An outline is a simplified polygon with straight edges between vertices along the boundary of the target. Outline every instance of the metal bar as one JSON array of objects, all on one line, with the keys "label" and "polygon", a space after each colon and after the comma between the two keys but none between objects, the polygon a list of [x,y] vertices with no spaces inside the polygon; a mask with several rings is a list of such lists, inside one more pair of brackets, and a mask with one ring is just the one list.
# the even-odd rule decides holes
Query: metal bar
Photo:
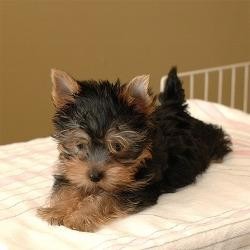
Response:
[{"label": "metal bar", "polygon": [[244,71],[244,99],[243,108],[244,112],[247,112],[248,108],[248,89],[249,73],[249,66],[246,65]]},{"label": "metal bar", "polygon": [[192,99],[194,98],[194,76],[192,73],[190,76],[190,94],[189,98]]},{"label": "metal bar", "polygon": [[231,81],[231,98],[230,105],[233,109],[235,105],[235,90],[236,74],[236,68],[232,68]]},{"label": "metal bar", "polygon": [[167,76],[165,76],[161,78],[160,85],[160,92],[163,92],[164,91],[165,83],[165,82],[167,78]]},{"label": "metal bar", "polygon": [[209,84],[209,77],[208,72],[205,72],[205,78],[204,93],[204,100],[208,101],[206,100],[208,100],[208,95],[209,87],[208,82]]},{"label": "metal bar", "polygon": [[185,76],[187,76],[191,74],[199,74],[207,72],[209,73],[215,71],[230,69],[235,68],[241,67],[245,67],[246,65],[250,65],[250,62],[244,62],[242,63],[234,64],[223,66],[216,67],[205,69],[196,70],[192,71],[185,72],[178,74],[180,77]]},{"label": "metal bar", "polygon": [[[209,93],[209,73],[211,72],[215,72],[217,71],[219,73],[218,78],[218,94],[217,99],[219,103],[222,103],[223,93],[223,78],[224,78],[223,74],[224,74],[223,70],[231,70],[231,87],[230,106],[233,107],[235,106],[236,80],[236,69],[240,67],[244,67],[244,82],[243,105],[243,109],[246,113],[248,110],[248,106],[249,88],[248,83],[249,85],[249,72],[250,62],[242,62],[244,63],[240,63],[228,65],[223,66],[197,70],[187,72],[179,73],[178,75],[180,78],[185,77],[189,77],[190,89],[190,98],[194,98],[194,79],[195,75],[200,74],[205,74],[204,99],[208,101]],[[160,89],[161,93],[164,89],[165,83],[167,76],[163,76],[161,79],[160,85]]]},{"label": "metal bar", "polygon": [[[206,69],[202,69],[198,70],[185,72],[181,73],[178,74],[179,77],[190,76],[192,73],[193,75],[200,74],[205,74],[203,73],[207,72],[211,73],[210,72],[222,70],[235,68],[242,67],[250,66],[250,62],[244,62],[242,63],[234,64],[223,66],[210,68]],[[163,76],[161,79],[161,90],[162,92],[164,88],[164,84],[167,78],[167,76]]]},{"label": "metal bar", "polygon": [[221,70],[223,69],[219,70],[219,74],[218,89],[218,103],[222,103],[222,97],[223,83],[223,70]]}]

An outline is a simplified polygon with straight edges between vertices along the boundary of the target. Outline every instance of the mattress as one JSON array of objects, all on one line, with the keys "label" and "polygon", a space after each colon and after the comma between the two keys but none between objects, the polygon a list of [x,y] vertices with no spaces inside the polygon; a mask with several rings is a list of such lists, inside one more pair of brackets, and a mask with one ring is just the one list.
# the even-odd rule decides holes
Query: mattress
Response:
[{"label": "mattress", "polygon": [[189,100],[190,111],[194,116],[207,122],[215,123],[222,126],[232,138],[233,144],[233,152],[226,156],[223,163],[215,163],[210,166],[206,173],[199,177],[196,183],[181,189],[172,194],[165,194],[160,197],[157,204],[137,214],[116,221],[104,227],[96,233],[88,233],[71,230],[62,226],[51,226],[36,216],[36,208],[44,203],[49,194],[53,182],[52,173],[58,155],[55,142],[50,138],[41,138],[26,142],[0,146],[0,249],[37,249],[164,249],[176,249],[180,250],[195,249],[250,249],[250,115],[218,104],[197,100]]}]

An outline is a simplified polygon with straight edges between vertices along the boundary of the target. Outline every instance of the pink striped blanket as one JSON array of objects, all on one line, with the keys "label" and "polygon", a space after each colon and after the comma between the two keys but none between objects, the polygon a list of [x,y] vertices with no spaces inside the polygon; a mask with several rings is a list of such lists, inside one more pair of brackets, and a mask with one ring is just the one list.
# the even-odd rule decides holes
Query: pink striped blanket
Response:
[{"label": "pink striped blanket", "polygon": [[223,126],[233,139],[233,153],[229,154],[221,164],[212,164],[206,173],[200,177],[196,183],[180,190],[177,193],[162,195],[159,200],[158,204],[135,215],[118,220],[95,233],[87,233],[70,230],[64,227],[50,226],[36,216],[36,208],[43,204],[50,191],[53,182],[52,175],[52,168],[57,158],[57,152],[55,142],[50,138],[37,139],[26,142],[0,146],[0,250],[9,249],[14,250],[27,249],[120,249],[176,249],[180,250],[209,249],[250,249],[250,116],[240,111],[228,108],[222,105],[196,100],[190,100],[190,112],[197,118]]}]

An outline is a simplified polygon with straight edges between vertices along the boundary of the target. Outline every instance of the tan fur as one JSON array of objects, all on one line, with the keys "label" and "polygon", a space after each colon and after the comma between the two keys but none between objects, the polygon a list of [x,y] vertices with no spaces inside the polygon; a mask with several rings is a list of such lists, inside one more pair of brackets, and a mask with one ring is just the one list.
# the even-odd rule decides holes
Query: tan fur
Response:
[{"label": "tan fur", "polygon": [[[110,157],[109,162],[104,162],[103,165],[99,163],[98,168],[103,174],[103,178],[96,182],[91,181],[89,175],[92,170],[96,168],[96,163],[92,165],[92,161],[86,161],[83,156],[83,151],[69,159],[62,155],[70,149],[74,149],[78,143],[91,143],[91,140],[85,132],[80,129],[73,129],[75,130],[63,131],[59,135],[62,142],[58,147],[62,153],[55,172],[56,175],[62,175],[68,180],[70,184],[66,184],[55,188],[48,202],[47,206],[38,209],[38,214],[41,218],[54,225],[63,225],[72,229],[91,232],[95,231],[102,226],[115,218],[122,217],[135,211],[136,204],[126,204],[126,207],[122,206],[116,195],[125,188],[128,190],[135,190],[143,187],[148,184],[152,177],[148,176],[142,180],[135,180],[135,176],[143,162],[152,157],[149,144],[135,160],[129,159],[125,165],[116,160],[116,157]],[[131,130],[123,126],[118,129],[110,129],[103,140],[109,149],[111,154],[115,155],[115,149],[111,147],[113,142],[118,142],[122,144],[124,152],[128,149],[131,143],[139,143],[145,139],[145,135]]]},{"label": "tan fur", "polygon": [[104,192],[94,193],[90,195],[85,193],[82,189],[76,189],[71,186],[67,186],[61,188],[53,193],[48,207],[38,209],[38,215],[43,219],[53,225],[63,225],[72,229],[91,232],[95,231],[103,225],[117,217],[122,217],[126,215],[130,211],[120,207],[117,199],[109,194]]},{"label": "tan fur", "polygon": [[90,190],[95,189],[94,187],[94,183],[89,180],[88,174],[90,167],[87,163],[76,158],[74,159],[69,160],[71,161],[65,161],[65,163],[60,163],[57,168],[57,172],[59,173],[63,173],[71,182],[73,184],[77,186],[78,187],[83,187]]},{"label": "tan fur", "polygon": [[72,95],[68,95],[63,98],[60,97],[56,92],[57,91],[53,91],[52,93],[52,97],[53,103],[56,108],[59,108],[64,106],[69,103],[74,102],[74,97]]},{"label": "tan fur", "polygon": [[122,90],[119,96],[122,100],[126,102],[129,106],[134,106],[137,110],[138,111],[147,115],[150,115],[155,109],[155,107],[156,97],[152,95],[151,91],[147,89],[145,92],[145,98],[134,97],[131,93],[131,86],[128,84],[123,86]]},{"label": "tan fur", "polygon": [[139,158],[135,161],[129,166],[125,166],[121,164],[116,163],[115,165],[111,165],[108,170],[107,168],[106,174],[107,178],[106,181],[104,177],[104,179],[100,181],[99,186],[106,191],[111,192],[122,190],[125,186],[127,190],[135,190],[145,186],[151,180],[152,176],[148,176],[144,179],[139,181],[135,180],[135,176],[142,161],[151,158],[151,154],[149,150],[145,149]]},{"label": "tan fur", "polygon": [[[78,93],[79,89],[77,82],[73,79],[66,73],[60,70],[55,69],[51,69],[51,77],[53,85],[52,92],[52,96],[53,102],[56,108],[60,108],[64,106],[66,104],[74,101],[74,99],[73,95]],[[63,90],[67,89],[69,91],[62,91],[63,88]],[[62,82],[64,83],[66,84],[62,84]]]},{"label": "tan fur", "polygon": [[72,229],[91,232],[95,231],[103,225],[115,218],[121,217],[134,212],[134,204],[125,208],[121,207],[120,203],[116,197],[112,196],[112,192],[121,190],[125,185],[127,189],[134,190],[144,186],[150,181],[151,176],[141,181],[135,181],[135,175],[141,162],[151,157],[151,152],[146,148],[139,157],[129,166],[124,167],[122,164],[114,163],[105,166],[105,177],[97,183],[91,182],[88,177],[88,173],[90,166],[78,159],[68,161],[63,164],[59,164],[57,168],[57,172],[65,175],[66,177],[73,184],[63,186],[53,192],[46,207],[38,209],[38,215],[43,219],[53,225],[63,225]]},{"label": "tan fur", "polygon": [[109,149],[111,153],[116,153],[116,149],[114,147],[114,143],[119,143],[122,147],[122,151],[124,151],[134,142],[140,142],[144,140],[145,139],[145,135],[141,133],[138,133],[129,129],[129,128],[122,126],[120,126],[118,130],[114,128],[109,129],[105,137],[105,140]]},{"label": "tan fur", "polygon": [[87,163],[77,158],[69,160],[65,160],[63,163],[59,163],[57,167],[56,174],[63,174],[73,184],[88,191],[92,191],[96,190],[101,189],[108,191],[113,191],[122,189],[124,187],[131,188],[135,189],[145,185],[145,181],[148,182],[150,178],[149,176],[147,180],[143,180],[143,182],[137,181],[136,182],[134,178],[139,166],[140,166],[143,161],[152,157],[149,149],[145,149],[138,158],[127,166],[115,161],[111,163],[101,166],[99,166],[99,170],[104,173],[104,177],[100,181],[96,183],[92,182],[89,178],[89,173],[93,167]]}]

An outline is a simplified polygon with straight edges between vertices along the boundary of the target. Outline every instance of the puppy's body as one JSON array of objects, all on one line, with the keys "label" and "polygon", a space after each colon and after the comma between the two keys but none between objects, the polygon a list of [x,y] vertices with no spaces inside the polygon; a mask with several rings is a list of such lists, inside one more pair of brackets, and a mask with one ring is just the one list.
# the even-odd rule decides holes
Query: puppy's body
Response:
[{"label": "puppy's body", "polygon": [[49,207],[39,209],[39,215],[52,224],[61,225],[83,231],[94,231],[114,218],[137,212],[156,203],[160,194],[174,191],[195,181],[197,175],[201,174],[213,160],[221,160],[226,153],[230,152],[230,141],[221,128],[201,122],[188,114],[181,82],[177,77],[175,67],[169,73],[164,91],[159,98],[161,105],[157,107],[154,98],[147,88],[148,80],[147,76],[135,77],[129,84],[121,85],[118,81],[115,85],[108,82],[77,82],[61,71],[55,71],[52,78],[54,85],[52,95],[57,110],[54,120],[56,130],[55,135],[60,153],[59,160],[55,175],[55,181]]}]

